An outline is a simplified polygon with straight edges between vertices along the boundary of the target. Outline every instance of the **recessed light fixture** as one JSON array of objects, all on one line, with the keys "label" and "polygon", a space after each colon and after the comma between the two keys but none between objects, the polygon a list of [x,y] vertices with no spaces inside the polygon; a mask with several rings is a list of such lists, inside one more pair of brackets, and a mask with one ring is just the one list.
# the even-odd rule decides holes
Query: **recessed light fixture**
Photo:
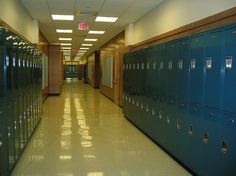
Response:
[{"label": "recessed light fixture", "polygon": [[62,47],[62,50],[71,50],[71,47]]},{"label": "recessed light fixture", "polygon": [[86,53],[88,51],[84,50],[79,50],[78,53]]},{"label": "recessed light fixture", "polygon": [[73,39],[71,38],[59,38],[60,41],[71,41]]},{"label": "recessed light fixture", "polygon": [[74,19],[74,15],[59,15],[53,14],[52,17],[53,20],[66,20],[73,21]]},{"label": "recessed light fixture", "polygon": [[62,46],[71,46],[73,44],[69,43],[61,43]]},{"label": "recessed light fixture", "polygon": [[56,29],[56,32],[59,33],[72,33],[74,31],[70,29]]},{"label": "recessed light fixture", "polygon": [[84,41],[97,41],[99,39],[95,39],[85,38]]},{"label": "recessed light fixture", "polygon": [[104,34],[106,32],[104,31],[89,31],[89,34]]},{"label": "recessed light fixture", "polygon": [[84,50],[89,50],[89,48],[82,47],[79,49]]},{"label": "recessed light fixture", "polygon": [[119,18],[117,17],[107,17],[101,16],[97,16],[95,20],[97,22],[114,22]]},{"label": "recessed light fixture", "polygon": [[82,46],[93,46],[93,44],[82,44]]}]

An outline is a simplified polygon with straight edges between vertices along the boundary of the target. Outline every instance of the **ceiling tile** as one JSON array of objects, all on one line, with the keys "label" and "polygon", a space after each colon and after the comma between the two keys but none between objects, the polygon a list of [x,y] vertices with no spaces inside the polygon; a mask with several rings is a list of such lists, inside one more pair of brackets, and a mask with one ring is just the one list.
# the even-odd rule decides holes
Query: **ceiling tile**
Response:
[{"label": "ceiling tile", "polygon": [[[94,51],[99,49],[102,45],[108,41],[113,37],[119,33],[124,30],[126,25],[134,22],[143,16],[153,8],[159,4],[164,0],[20,0],[26,9],[33,18],[38,19],[39,23],[40,29],[50,43],[59,43],[58,37],[72,37],[72,48],[76,48],[80,47],[83,42],[84,44],[84,38],[96,38],[99,40],[97,42],[93,42],[93,47],[88,51],[86,55],[90,54]],[[106,31],[104,35],[94,35],[88,34],[88,31],[78,31],[78,22],[85,22],[89,24],[91,30],[104,30]],[[74,21],[53,21],[50,13],[61,14],[71,14],[75,15]],[[102,16],[119,16],[118,20],[114,23],[99,23],[95,22],[95,19],[98,14]],[[56,33],[56,28],[69,29],[73,29],[73,34],[60,34]]]}]

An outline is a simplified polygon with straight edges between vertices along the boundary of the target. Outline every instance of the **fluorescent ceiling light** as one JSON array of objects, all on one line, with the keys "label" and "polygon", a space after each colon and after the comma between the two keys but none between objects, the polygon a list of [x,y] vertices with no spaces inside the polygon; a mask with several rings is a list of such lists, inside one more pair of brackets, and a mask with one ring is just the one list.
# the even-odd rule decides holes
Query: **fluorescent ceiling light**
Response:
[{"label": "fluorescent ceiling light", "polygon": [[62,47],[62,50],[71,50],[71,47]]},{"label": "fluorescent ceiling light", "polygon": [[71,46],[73,44],[69,43],[61,43],[62,46]]},{"label": "fluorescent ceiling light", "polygon": [[82,44],[82,46],[93,46],[93,44]]},{"label": "fluorescent ceiling light", "polygon": [[73,21],[74,19],[74,15],[57,15],[53,14],[52,17],[53,20],[66,20]]},{"label": "fluorescent ceiling light", "polygon": [[89,31],[89,34],[104,34],[106,32],[104,31]]},{"label": "fluorescent ceiling light", "polygon": [[95,20],[97,22],[114,22],[119,18],[117,17],[107,17],[101,16],[97,16]]},{"label": "fluorescent ceiling light", "polygon": [[82,53],[86,53],[88,51],[84,50],[80,50],[77,52]]},{"label": "fluorescent ceiling light", "polygon": [[84,42],[85,41],[97,41],[99,39],[95,39],[85,38]]},{"label": "fluorescent ceiling light", "polygon": [[82,47],[79,49],[84,50],[89,50],[89,48]]},{"label": "fluorescent ceiling light", "polygon": [[73,39],[71,38],[59,38],[60,41],[71,41]]},{"label": "fluorescent ceiling light", "polygon": [[59,33],[72,33],[74,31],[70,29],[56,29],[56,32]]}]

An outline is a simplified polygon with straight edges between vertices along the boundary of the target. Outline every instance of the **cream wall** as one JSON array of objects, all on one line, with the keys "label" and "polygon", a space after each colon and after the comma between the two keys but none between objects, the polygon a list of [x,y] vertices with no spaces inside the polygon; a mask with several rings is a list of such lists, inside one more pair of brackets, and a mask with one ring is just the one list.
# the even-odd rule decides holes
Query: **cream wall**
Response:
[{"label": "cream wall", "polygon": [[[133,38],[134,44],[136,44],[143,41],[159,35],[169,31],[185,25],[199,20],[215,14],[225,10],[236,6],[236,0],[166,0],[157,7],[136,22],[134,23],[133,34]],[[126,36],[126,38],[131,38],[130,36]],[[127,42],[126,45],[130,45]],[[131,33],[125,32],[129,34]],[[125,40],[128,41],[128,39]]]},{"label": "cream wall", "polygon": [[33,43],[37,43],[37,38],[35,42],[35,33],[37,33],[36,36],[38,34],[38,30],[39,30],[37,26],[35,26],[35,21],[33,26],[33,20],[29,14],[27,12],[23,6],[20,2],[20,0],[0,0],[0,20],[7,24],[8,25],[18,33],[24,37],[29,41]]}]

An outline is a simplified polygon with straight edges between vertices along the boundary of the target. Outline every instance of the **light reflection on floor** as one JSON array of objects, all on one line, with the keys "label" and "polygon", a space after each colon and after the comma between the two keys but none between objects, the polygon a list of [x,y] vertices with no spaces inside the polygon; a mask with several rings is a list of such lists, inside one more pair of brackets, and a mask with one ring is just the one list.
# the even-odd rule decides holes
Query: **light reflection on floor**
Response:
[{"label": "light reflection on floor", "polygon": [[145,136],[139,131],[123,117],[122,110],[108,99],[102,95],[96,90],[78,81],[69,80],[63,87],[61,96],[53,96],[48,98],[44,105],[43,118],[35,134],[31,140],[23,155],[11,176],[173,176],[186,176],[191,175],[186,171]]}]

